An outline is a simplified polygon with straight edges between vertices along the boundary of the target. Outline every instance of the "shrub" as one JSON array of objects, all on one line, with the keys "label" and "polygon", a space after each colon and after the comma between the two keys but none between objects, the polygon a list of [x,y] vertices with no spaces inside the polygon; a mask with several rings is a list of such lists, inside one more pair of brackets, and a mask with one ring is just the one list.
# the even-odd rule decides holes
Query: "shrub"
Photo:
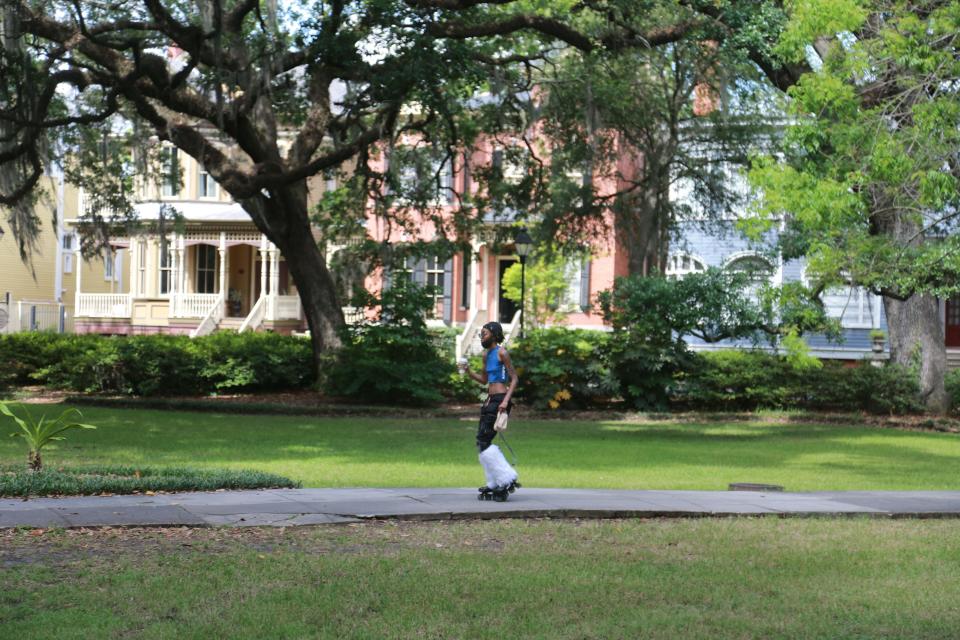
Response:
[{"label": "shrub", "polygon": [[606,357],[609,334],[599,331],[567,329],[559,327],[528,331],[523,340],[511,345],[510,354],[521,380],[518,393],[527,403],[539,408],[557,408],[564,406],[582,408],[617,395],[618,384],[612,373]]},{"label": "shrub", "polygon": [[951,407],[954,412],[960,410],[960,369],[955,369],[947,373],[945,380],[946,389],[951,401]]},{"label": "shrub", "polygon": [[821,410],[860,410],[875,413],[907,413],[923,411],[918,398],[919,390],[918,381],[910,370],[894,364],[877,367],[867,363],[847,367],[838,362],[829,362],[816,369],[796,369],[781,357],[758,351],[731,349],[698,354],[694,360],[695,364],[680,375],[679,391],[674,398],[677,404],[691,408],[725,410],[750,410],[760,408],[799,408]]},{"label": "shrub", "polygon": [[63,345],[70,336],[47,332],[22,332],[12,334],[0,335],[0,376],[10,385],[24,385],[36,382],[35,373],[57,359],[63,351]]},{"label": "shrub", "polygon": [[231,332],[218,332],[194,341],[193,348],[199,362],[198,375],[204,388],[212,391],[243,390],[270,391],[306,387],[313,383],[315,379],[311,345],[309,341],[268,332],[239,334]]},{"label": "shrub", "polygon": [[223,332],[195,339],[184,336],[162,335],[125,336],[61,335],[51,339],[14,341],[18,353],[28,353],[29,378],[47,386],[82,392],[101,392],[140,396],[204,394],[213,391],[233,390],[260,391],[302,388],[314,382],[311,343],[300,339],[271,333],[244,333]]},{"label": "shrub", "polygon": [[676,402],[684,406],[717,410],[747,410],[759,408],[782,408],[796,404],[798,400],[798,376],[784,360],[760,351],[732,349],[696,354],[691,358],[689,367],[677,377],[680,381],[675,398]]},{"label": "shrub", "polygon": [[383,292],[380,300],[368,299],[365,305],[378,307],[378,321],[349,327],[345,331],[341,348],[325,371],[324,389],[330,394],[368,403],[383,403],[421,406],[444,401],[443,391],[447,389],[455,370],[451,351],[441,356],[442,348],[426,328],[424,318],[427,310],[433,306],[433,300],[423,288],[403,278],[398,278],[390,289]]}]

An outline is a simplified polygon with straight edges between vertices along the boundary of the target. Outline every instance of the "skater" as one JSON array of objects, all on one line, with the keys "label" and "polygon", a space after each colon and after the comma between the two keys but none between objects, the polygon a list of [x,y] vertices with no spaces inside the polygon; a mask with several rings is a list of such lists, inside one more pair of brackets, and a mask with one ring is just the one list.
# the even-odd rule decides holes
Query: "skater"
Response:
[{"label": "skater", "polygon": [[490,322],[481,327],[480,338],[483,351],[484,372],[479,374],[471,371],[468,364],[461,362],[461,367],[466,375],[480,383],[488,385],[488,395],[481,408],[479,425],[476,441],[480,461],[486,476],[486,485],[479,488],[479,499],[502,501],[520,485],[517,481],[517,473],[509,464],[498,446],[492,443],[497,433],[494,428],[498,415],[503,412],[509,414],[512,407],[511,399],[519,380],[507,350],[500,345],[504,339],[503,329],[498,322]]}]

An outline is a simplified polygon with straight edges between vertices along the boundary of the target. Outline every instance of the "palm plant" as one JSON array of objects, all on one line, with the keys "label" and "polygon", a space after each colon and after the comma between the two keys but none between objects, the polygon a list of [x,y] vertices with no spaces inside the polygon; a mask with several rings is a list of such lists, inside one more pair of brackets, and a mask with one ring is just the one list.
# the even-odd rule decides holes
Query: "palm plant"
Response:
[{"label": "palm plant", "polygon": [[17,416],[6,403],[0,402],[0,413],[12,418],[20,427],[20,431],[12,433],[10,437],[23,437],[29,447],[28,460],[29,467],[33,472],[42,470],[41,449],[52,441],[64,440],[63,432],[73,428],[88,429],[97,429],[92,425],[75,422],[74,417],[82,417],[81,412],[74,408],[66,409],[56,420],[47,420],[45,415],[36,421],[25,406],[19,405],[25,417]]}]

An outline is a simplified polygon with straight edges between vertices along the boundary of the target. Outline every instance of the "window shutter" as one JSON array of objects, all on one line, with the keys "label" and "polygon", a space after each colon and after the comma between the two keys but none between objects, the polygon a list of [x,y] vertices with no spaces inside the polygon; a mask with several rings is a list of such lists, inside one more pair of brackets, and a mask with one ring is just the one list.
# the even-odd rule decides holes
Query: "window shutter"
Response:
[{"label": "window shutter", "polygon": [[586,312],[590,307],[590,293],[589,286],[591,262],[589,258],[585,258],[582,264],[581,271],[581,280],[579,305],[582,311]]},{"label": "window shutter", "polygon": [[443,319],[445,323],[449,325],[452,321],[452,293],[453,289],[452,282],[453,277],[452,258],[446,261],[444,265],[443,290]]}]

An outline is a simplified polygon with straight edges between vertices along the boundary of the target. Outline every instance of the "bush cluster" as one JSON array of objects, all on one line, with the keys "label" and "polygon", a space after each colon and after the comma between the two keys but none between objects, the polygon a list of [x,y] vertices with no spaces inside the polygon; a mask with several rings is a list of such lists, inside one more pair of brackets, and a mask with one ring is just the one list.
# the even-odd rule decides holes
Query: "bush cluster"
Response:
[{"label": "bush cluster", "polygon": [[144,396],[194,395],[230,391],[272,391],[306,387],[314,382],[312,351],[309,341],[270,333],[244,333],[222,332],[195,339],[172,335],[111,336],[34,333],[22,333],[0,336],[0,370],[12,371],[11,384],[37,384],[80,392],[102,392]]},{"label": "bush cluster", "polygon": [[522,381],[519,392],[527,403],[538,408],[585,408],[610,399],[618,394],[619,384],[612,372],[606,356],[610,336],[605,332],[556,328],[528,331],[524,340],[510,346],[512,360]]},{"label": "bush cluster", "polygon": [[376,311],[374,321],[346,327],[342,337],[343,347],[330,358],[324,369],[323,389],[330,395],[369,404],[391,404],[423,406],[442,402],[455,372],[452,341],[454,334],[444,331],[432,332],[427,328],[424,318],[434,303],[429,290],[403,278],[398,278],[378,298],[369,294],[359,303]]},{"label": "bush cluster", "polygon": [[846,366],[837,362],[827,362],[821,367],[794,368],[785,359],[765,352],[746,350],[724,350],[697,354],[691,366],[679,375],[674,400],[675,404],[689,408],[723,410],[751,410],[760,408],[830,410],[859,410],[875,413],[903,414],[922,411],[917,376],[902,366],[891,364],[875,367],[868,363]]}]

